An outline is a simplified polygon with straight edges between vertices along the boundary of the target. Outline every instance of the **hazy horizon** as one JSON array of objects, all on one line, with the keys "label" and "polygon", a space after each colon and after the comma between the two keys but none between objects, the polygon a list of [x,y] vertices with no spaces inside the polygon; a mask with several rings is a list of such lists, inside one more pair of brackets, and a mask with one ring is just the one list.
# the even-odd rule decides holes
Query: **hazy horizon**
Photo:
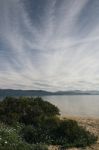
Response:
[{"label": "hazy horizon", "polygon": [[1,0],[0,3],[0,67],[0,88],[12,89],[39,90],[54,91],[83,90],[99,90],[99,16],[99,0],[35,0]]}]

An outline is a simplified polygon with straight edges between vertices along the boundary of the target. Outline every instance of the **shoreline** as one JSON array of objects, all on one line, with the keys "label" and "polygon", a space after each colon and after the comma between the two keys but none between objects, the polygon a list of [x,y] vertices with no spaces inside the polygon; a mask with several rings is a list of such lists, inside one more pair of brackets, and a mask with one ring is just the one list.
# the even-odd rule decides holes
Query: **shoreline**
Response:
[{"label": "shoreline", "polygon": [[95,116],[91,116],[81,115],[83,116],[79,115],[65,115],[61,114],[60,116],[61,120],[62,118],[65,119],[76,119],[77,120],[82,119],[86,119],[95,120],[99,121],[99,117]]}]

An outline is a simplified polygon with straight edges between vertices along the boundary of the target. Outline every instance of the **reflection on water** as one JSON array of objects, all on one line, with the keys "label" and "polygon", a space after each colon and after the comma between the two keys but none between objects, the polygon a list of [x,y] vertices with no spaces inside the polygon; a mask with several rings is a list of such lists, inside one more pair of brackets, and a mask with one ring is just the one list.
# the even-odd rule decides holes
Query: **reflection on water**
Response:
[{"label": "reflection on water", "polygon": [[90,97],[89,95],[85,96],[86,95],[82,96],[83,95],[79,96],[81,95],[77,96],[79,95],[75,96],[74,95],[72,96],[47,96],[43,97],[44,99],[45,100],[46,100],[56,105],[60,110],[62,115],[73,115],[80,116],[99,117],[99,96],[91,95]]}]

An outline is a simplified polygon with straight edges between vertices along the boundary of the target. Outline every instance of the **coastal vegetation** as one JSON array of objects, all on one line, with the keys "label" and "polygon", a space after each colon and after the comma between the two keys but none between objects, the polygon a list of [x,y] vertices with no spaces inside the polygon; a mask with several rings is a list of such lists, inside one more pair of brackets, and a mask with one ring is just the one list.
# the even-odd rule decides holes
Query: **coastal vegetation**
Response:
[{"label": "coastal vegetation", "polygon": [[2,101],[0,103],[0,150],[45,150],[49,149],[47,145],[58,145],[63,148],[74,147],[85,147],[90,145],[96,142],[97,138],[97,137],[82,127],[78,125],[79,124],[75,121],[66,119],[62,120],[59,118],[60,113],[58,108],[52,104],[46,101],[45,101],[40,97],[32,98],[34,97],[18,97],[20,98],[12,97],[7,97]]}]

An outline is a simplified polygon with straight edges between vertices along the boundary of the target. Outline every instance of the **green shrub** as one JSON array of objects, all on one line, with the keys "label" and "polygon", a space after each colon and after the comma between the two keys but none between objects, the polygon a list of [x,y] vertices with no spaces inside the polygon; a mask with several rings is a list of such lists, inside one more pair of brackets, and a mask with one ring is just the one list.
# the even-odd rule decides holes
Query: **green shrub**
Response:
[{"label": "green shrub", "polygon": [[24,97],[16,98],[12,97],[8,97],[3,100],[5,101],[0,102],[0,121],[10,125],[11,127],[1,126],[0,129],[0,150],[46,150],[43,145],[37,145],[40,144],[45,144],[60,145],[64,147],[74,147],[72,146],[80,147],[84,147],[91,144],[95,143],[97,139],[95,136],[80,126],[79,126],[77,122],[72,120],[61,120],[56,116],[59,115],[59,109],[55,106],[49,103],[50,102],[43,101],[41,97],[34,98]]},{"label": "green shrub", "polygon": [[0,144],[18,144],[16,143],[20,142],[21,139],[17,132],[17,130],[11,127],[8,127],[4,125],[1,125],[0,128]]},{"label": "green shrub", "polygon": [[39,126],[40,122],[41,124],[42,118],[43,118],[51,116],[54,116],[59,114],[59,109],[55,106],[51,104],[48,102],[41,100],[43,99],[39,97],[35,98],[23,97],[17,98],[11,97],[7,97],[2,101],[0,103],[0,121],[4,122],[8,124],[15,124],[16,122],[25,123],[26,125],[33,124],[35,126]]},{"label": "green shrub", "polygon": [[22,136],[26,141],[27,142],[32,144],[32,143],[36,144],[37,143],[43,143],[55,145],[61,145],[65,147],[74,147],[72,146],[80,147],[84,147],[91,144],[96,142],[97,138],[92,134],[80,126],[78,126],[77,122],[72,120],[62,120],[64,121],[57,120],[57,122],[54,120],[50,118],[50,122],[46,124],[46,120],[44,123],[44,126],[39,127],[41,128],[36,128],[32,126],[25,126],[21,131]]},{"label": "green shrub", "polygon": [[17,130],[11,127],[8,127],[3,124],[1,125],[0,126],[0,150],[48,150],[47,146],[45,145],[38,144],[36,145],[29,144],[23,141],[21,137],[19,135]]},{"label": "green shrub", "polygon": [[60,123],[60,125],[56,127],[53,131],[53,143],[51,144],[56,144],[65,146],[66,147],[74,147],[74,146],[79,147],[83,147],[93,144],[91,143],[95,143],[97,139],[97,137],[96,137],[88,131],[86,131],[83,127],[79,126],[77,122],[72,120],[62,120]]}]

